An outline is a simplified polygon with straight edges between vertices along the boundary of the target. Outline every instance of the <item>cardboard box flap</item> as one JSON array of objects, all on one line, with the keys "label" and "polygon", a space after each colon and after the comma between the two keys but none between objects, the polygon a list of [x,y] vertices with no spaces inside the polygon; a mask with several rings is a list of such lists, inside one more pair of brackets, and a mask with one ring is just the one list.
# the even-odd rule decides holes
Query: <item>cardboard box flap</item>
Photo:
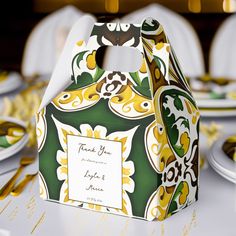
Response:
[{"label": "cardboard box flap", "polygon": [[56,65],[54,70],[47,88],[44,95],[40,106],[39,111],[49,103],[52,99],[72,82],[71,79],[71,66],[70,66],[73,48],[77,41],[80,40],[84,40],[86,43],[91,33],[93,26],[96,21],[94,17],[90,15],[86,15],[82,17],[75,23],[70,32],[65,43],[65,45]]}]

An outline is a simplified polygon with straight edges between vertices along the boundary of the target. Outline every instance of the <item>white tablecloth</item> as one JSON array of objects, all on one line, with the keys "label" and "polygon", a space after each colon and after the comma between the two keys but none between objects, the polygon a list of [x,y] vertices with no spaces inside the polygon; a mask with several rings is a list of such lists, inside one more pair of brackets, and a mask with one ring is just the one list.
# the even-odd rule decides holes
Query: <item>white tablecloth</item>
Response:
[{"label": "white tablecloth", "polygon": [[[62,236],[98,236],[117,236],[147,236],[151,235],[170,236],[236,236],[236,186],[223,178],[219,175],[210,167],[201,171],[200,180],[200,192],[198,202],[162,222],[147,222],[147,221],[100,213],[90,211],[62,205],[55,203],[44,201],[39,198],[38,184],[37,179],[32,183],[30,183],[26,190],[18,197],[14,197],[10,196],[0,202],[0,236],[23,236],[32,235],[49,236],[53,235]],[[214,119],[218,123],[223,125],[222,130],[224,134],[236,132],[236,118],[231,118],[227,119]],[[14,174],[12,172],[0,176],[0,187]],[[37,162],[25,169],[25,173],[34,173],[37,169],[38,164]],[[212,119],[203,119],[202,123],[210,123]],[[201,144],[204,150],[205,142],[203,138]]]}]

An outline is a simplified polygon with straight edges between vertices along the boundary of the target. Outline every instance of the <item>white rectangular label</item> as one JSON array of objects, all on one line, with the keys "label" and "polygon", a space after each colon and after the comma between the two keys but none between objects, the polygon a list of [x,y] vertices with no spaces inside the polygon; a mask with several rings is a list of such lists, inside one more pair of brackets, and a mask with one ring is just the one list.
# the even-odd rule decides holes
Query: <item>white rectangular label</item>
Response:
[{"label": "white rectangular label", "polygon": [[67,136],[68,150],[68,173],[69,195],[69,199],[89,203],[120,209],[122,208],[122,142],[92,138],[70,135]]}]

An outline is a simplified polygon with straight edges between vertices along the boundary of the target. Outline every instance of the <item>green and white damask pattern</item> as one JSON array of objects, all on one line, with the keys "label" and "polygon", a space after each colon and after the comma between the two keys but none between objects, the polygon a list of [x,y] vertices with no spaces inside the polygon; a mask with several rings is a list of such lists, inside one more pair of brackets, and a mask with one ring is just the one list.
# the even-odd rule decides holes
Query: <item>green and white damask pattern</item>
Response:
[{"label": "green and white damask pattern", "polygon": [[[198,184],[199,166],[198,162],[199,112],[172,48],[161,26],[156,20],[149,18],[140,25],[136,25],[113,23],[96,23],[87,44],[83,41],[79,41],[76,45],[73,52],[72,69],[72,83],[66,90],[62,92],[45,108],[37,116],[37,130],[40,161],[40,190],[42,198],[89,209],[151,220],[157,219],[162,220],[175,213],[197,200],[198,194]],[[68,193],[67,134],[118,141],[122,142],[122,169],[123,179],[122,196],[122,210],[96,205],[70,200]],[[142,52],[143,60],[141,68],[136,72],[127,72],[105,71],[96,64],[96,51],[102,46],[111,46],[114,45],[133,47]]]}]

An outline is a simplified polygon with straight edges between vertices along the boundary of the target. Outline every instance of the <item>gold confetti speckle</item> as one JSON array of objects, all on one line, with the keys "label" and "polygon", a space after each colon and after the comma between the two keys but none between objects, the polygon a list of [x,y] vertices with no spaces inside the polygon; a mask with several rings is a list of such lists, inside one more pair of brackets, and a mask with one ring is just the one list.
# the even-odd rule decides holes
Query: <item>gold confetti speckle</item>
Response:
[{"label": "gold confetti speckle", "polygon": [[39,226],[40,225],[42,224],[45,218],[45,214],[47,213],[44,212],[34,226],[31,232],[32,235]]},{"label": "gold confetti speckle", "polygon": [[223,127],[220,125],[214,122],[213,121],[210,125],[208,124],[202,124],[201,122],[200,127],[200,131],[207,139],[207,143],[209,147],[220,137],[220,134]]},{"label": "gold confetti speckle", "polygon": [[32,196],[29,201],[28,201],[26,205],[27,211],[27,217],[28,219],[31,218],[35,211],[36,205],[35,197],[33,196]]},{"label": "gold confetti speckle", "polygon": [[12,210],[14,211],[10,211],[12,212],[8,215],[9,220],[11,221],[15,219],[18,214],[19,210],[18,206],[17,206]]},{"label": "gold confetti speckle", "polygon": [[193,226],[196,227],[196,222],[197,224],[196,217],[196,210],[194,210],[192,214],[192,217],[190,223],[186,224],[183,229],[183,233],[182,236],[189,236],[190,234],[190,232]]},{"label": "gold confetti speckle", "polygon": [[121,234],[119,235],[124,236],[125,236],[128,229],[129,223],[129,219],[127,219],[125,223],[125,225],[123,229],[121,230]]},{"label": "gold confetti speckle", "polygon": [[6,204],[6,206],[5,204],[1,210],[0,208],[0,215],[5,211],[12,201],[13,200],[9,200]]},{"label": "gold confetti speckle", "polygon": [[29,193],[32,193],[35,182],[35,180],[38,178],[33,178],[31,182],[31,185],[29,189]]},{"label": "gold confetti speckle", "polygon": [[164,224],[162,222],[161,227],[161,236],[164,236],[165,233],[164,228]]}]

